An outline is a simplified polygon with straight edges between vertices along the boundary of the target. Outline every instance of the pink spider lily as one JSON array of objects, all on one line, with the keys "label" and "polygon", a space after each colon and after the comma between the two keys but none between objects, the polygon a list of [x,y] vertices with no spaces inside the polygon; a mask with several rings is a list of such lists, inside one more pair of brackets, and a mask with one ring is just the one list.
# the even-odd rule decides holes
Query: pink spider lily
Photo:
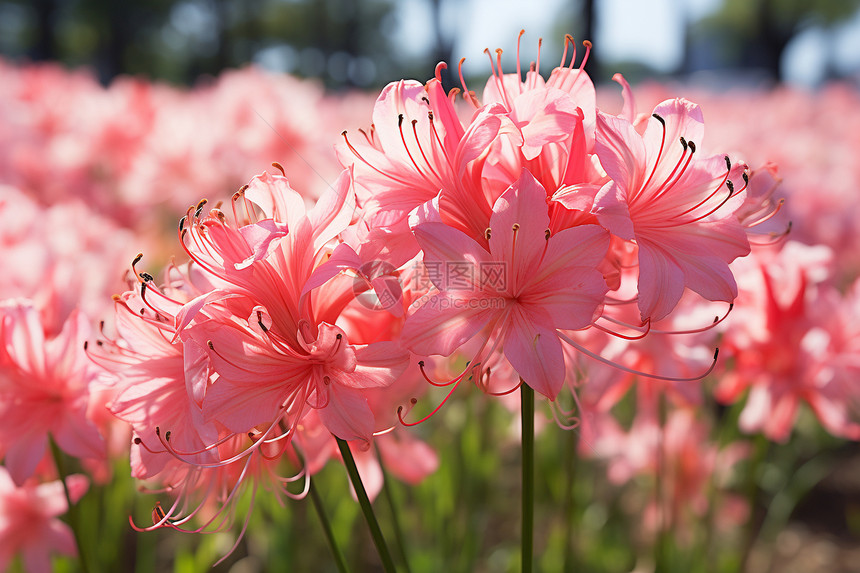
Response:
[{"label": "pink spider lily", "polygon": [[[21,554],[26,571],[34,573],[48,573],[53,570],[51,564],[51,552],[74,556],[77,552],[73,532],[58,517],[68,511],[68,504],[62,482],[56,481],[39,484],[27,479],[21,486],[15,484],[7,468],[0,466],[0,569],[6,571],[16,554]],[[65,479],[72,502],[77,502],[89,488],[86,476],[75,474]]]},{"label": "pink spider lily", "polygon": [[[436,67],[436,77],[425,84],[405,80],[385,87],[374,109],[374,127],[360,138],[346,139],[339,149],[340,162],[353,167],[365,219],[371,224],[368,241],[398,245],[389,262],[399,265],[417,253],[417,246],[403,237],[410,237],[405,215],[440,194],[440,212],[444,221],[478,239],[486,228],[495,201],[518,177],[523,168],[529,169],[551,195],[561,188],[568,194],[589,194],[592,199],[604,177],[587,155],[593,146],[596,108],[594,86],[582,68],[574,68],[575,54],[566,66],[567,47],[573,42],[568,36],[562,63],[545,82],[536,68],[523,75],[518,65],[516,74],[503,74],[500,50],[496,64],[491,60],[492,75],[485,89],[483,106],[468,88],[460,72],[465,99],[477,108],[468,124],[461,123],[454,105],[457,88],[446,96],[441,89],[441,71],[447,67],[443,62]],[[592,208],[589,200],[583,211]]]},{"label": "pink spider lily", "polygon": [[[159,427],[169,428],[173,436],[171,447],[186,452],[200,452],[187,457],[189,462],[210,463],[218,460],[206,445],[218,440],[218,432],[214,425],[204,423],[201,408],[202,395],[210,382],[210,369],[205,352],[193,342],[185,344],[175,340],[175,313],[182,307],[150,282],[140,282],[140,290],[127,292],[115,298],[114,326],[118,335],[112,338],[105,335],[89,346],[88,353],[91,359],[116,376],[116,395],[107,407],[115,416],[131,425],[133,432],[131,455],[132,476],[145,480],[158,474],[162,481],[171,481],[174,473],[185,474],[185,463],[160,444]],[[178,270],[172,266],[167,273],[173,277],[173,288],[163,290],[181,299],[182,293],[176,282]]]},{"label": "pink spider lily", "polygon": [[430,275],[439,292],[407,319],[402,335],[403,344],[419,354],[448,356],[473,337],[480,337],[482,349],[472,364],[473,369],[486,360],[492,352],[482,354],[488,342],[499,345],[506,358],[526,383],[552,400],[558,393],[564,380],[564,359],[556,329],[577,329],[589,326],[600,311],[607,287],[596,267],[607,252],[609,237],[605,230],[596,226],[582,226],[551,234],[546,207],[546,192],[528,172],[524,171],[520,179],[496,201],[486,234],[486,247],[458,230],[441,223],[429,222],[416,225],[414,233],[424,252],[424,266],[443,270],[438,276]]},{"label": "pink spider lily", "polygon": [[104,459],[106,453],[102,438],[88,415],[91,387],[99,373],[83,352],[89,327],[86,318],[76,311],[66,320],[61,331],[56,337],[49,339],[45,336],[39,312],[28,300],[8,300],[0,304],[0,453],[12,479],[19,485],[32,474],[48,450],[49,436],[67,454],[80,458]]},{"label": "pink spider lily", "polygon": [[743,291],[741,314],[745,318],[725,333],[726,344],[735,358],[735,368],[723,376],[715,394],[722,402],[735,402],[749,388],[747,401],[738,423],[745,432],[761,431],[771,440],[783,442],[789,439],[800,404],[806,402],[830,434],[855,439],[860,438],[860,425],[851,420],[853,378],[856,374],[854,332],[851,299],[842,297],[832,286],[821,282],[822,250],[826,259],[830,256],[828,250],[789,242],[780,254],[760,253],[748,270],[741,275]]},{"label": "pink spider lily", "polygon": [[657,106],[643,136],[639,135],[627,119],[599,113],[595,151],[611,180],[600,191],[595,200],[594,212],[600,222],[616,236],[636,243],[638,250],[638,303],[642,320],[658,320],[668,315],[680,299],[686,286],[709,300],[731,302],[737,295],[737,286],[728,265],[733,259],[749,254],[749,244],[744,231],[734,213],[742,201],[747,177],[744,164],[732,165],[728,158],[719,156],[700,158],[697,153],[703,134],[703,118],[698,106],[681,98],[665,102]]}]

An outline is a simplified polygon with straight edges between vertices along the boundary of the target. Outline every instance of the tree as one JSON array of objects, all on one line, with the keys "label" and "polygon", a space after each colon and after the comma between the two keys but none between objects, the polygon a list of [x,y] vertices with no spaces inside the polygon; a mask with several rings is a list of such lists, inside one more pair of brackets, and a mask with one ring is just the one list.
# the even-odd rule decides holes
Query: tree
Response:
[{"label": "tree", "polygon": [[742,67],[753,68],[762,68],[768,71],[775,80],[781,81],[782,77],[780,66],[783,54],[790,41],[800,33],[812,27],[831,27],[854,14],[860,5],[860,0],[817,0],[813,2],[806,0],[725,0],[721,8],[713,15],[702,21],[700,25],[703,31],[718,34],[729,49],[736,48],[730,57]]}]

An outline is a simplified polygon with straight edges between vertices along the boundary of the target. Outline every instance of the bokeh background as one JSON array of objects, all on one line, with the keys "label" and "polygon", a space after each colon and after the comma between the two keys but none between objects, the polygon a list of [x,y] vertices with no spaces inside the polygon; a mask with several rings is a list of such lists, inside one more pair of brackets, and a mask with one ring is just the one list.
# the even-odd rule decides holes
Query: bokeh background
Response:
[{"label": "bokeh background", "polygon": [[833,79],[857,79],[860,68],[860,17],[857,0],[661,0],[547,1],[530,3],[528,8],[514,0],[359,0],[200,0],[124,2],[105,0],[0,0],[0,54],[15,61],[57,61],[69,66],[90,66],[103,84],[124,73],[177,84],[195,84],[203,76],[252,63],[267,69],[322,80],[329,89],[380,87],[396,77],[425,77],[437,61],[469,56],[466,72],[477,73],[482,49],[508,43],[524,27],[529,38],[546,37],[545,51],[551,61],[560,52],[564,33],[593,41],[597,47],[587,68],[596,81],[606,81],[617,70],[633,79],[671,76],[734,83],[782,82],[811,88]]},{"label": "bokeh background", "polygon": [[[110,0],[0,0],[0,235],[5,263],[19,261],[20,276],[0,276],[0,299],[25,295],[40,301],[46,271],[68,299],[51,300],[58,317],[80,303],[94,322],[112,312],[110,294],[124,290],[123,273],[136,253],[144,251],[146,268],[159,269],[177,249],[174,226],[186,207],[203,197],[224,198],[273,161],[282,162],[295,187],[313,199],[340,171],[332,147],[343,131],[370,125],[375,91],[392,80],[431,78],[436,62],[467,59],[463,69],[472,87],[480,89],[490,72],[484,49],[502,47],[511,70],[517,34],[523,28],[523,63],[534,59],[539,36],[544,74],[560,61],[566,33],[595,44],[586,66],[610,112],[622,106],[612,75],[620,71],[635,86],[640,112],[669,97],[684,96],[703,104],[711,148],[738,150],[752,167],[778,162],[788,213],[796,222],[791,239],[811,245],[825,245],[836,253],[832,280],[844,291],[860,276],[860,165],[860,0],[632,0],[519,2],[512,0],[200,0],[129,2]],[[507,409],[475,393],[442,411],[439,421],[417,432],[441,451],[439,470],[418,486],[394,485],[395,506],[410,538],[415,571],[436,571],[456,554],[455,570],[500,571],[516,562],[517,495],[517,437]],[[751,527],[761,533],[741,552],[748,571],[820,573],[860,571],[860,451],[855,443],[826,435],[808,412],[788,444],[774,445],[754,460],[755,478],[733,489],[750,493],[750,519],[727,538]],[[607,486],[605,466],[578,460],[570,435],[551,427],[537,443],[545,515],[553,515],[560,498],[576,520],[564,524],[556,517],[541,524],[542,571],[562,571],[565,552],[577,550],[587,571],[629,571],[637,567],[639,525],[627,510],[634,494]],[[81,512],[95,526],[84,535],[107,552],[106,561],[137,571],[205,571],[231,546],[231,537],[183,538],[167,530],[141,536],[124,527],[130,512],[142,523],[152,510],[152,496],[138,495],[129,476],[127,450]],[[287,562],[296,572],[332,568],[316,558],[324,549],[313,515],[304,503],[285,511],[263,501],[252,519],[249,536],[219,571],[263,571]],[[338,538],[350,539],[349,553],[374,560],[357,506],[345,495],[328,497]],[[738,562],[717,557],[677,571],[734,571]],[[341,467],[332,467],[317,478],[324,491],[345,489]],[[738,411],[708,401],[708,417],[731,427]],[[728,440],[754,441],[734,428]],[[73,561],[58,561],[59,570],[76,571]],[[118,437],[118,451],[128,447],[127,435]],[[76,230],[67,221],[88,221]]]}]

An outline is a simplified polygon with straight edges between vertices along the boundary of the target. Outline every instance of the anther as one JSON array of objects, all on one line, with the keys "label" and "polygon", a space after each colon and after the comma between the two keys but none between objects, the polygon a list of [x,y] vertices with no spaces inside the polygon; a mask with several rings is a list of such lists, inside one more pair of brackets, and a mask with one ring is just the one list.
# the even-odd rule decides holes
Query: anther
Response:
[{"label": "anther", "polygon": [[484,235],[486,240],[488,240],[488,242],[491,238],[491,228],[488,227],[485,231]]},{"label": "anther", "polygon": [[730,195],[734,194],[734,186],[731,180],[726,180],[725,185],[726,183],[727,188],[729,189]]},{"label": "anther", "polygon": [[658,114],[653,112],[652,117],[656,119],[665,127],[665,120]]},{"label": "anther", "polygon": [[323,383],[326,385],[330,385],[331,381],[330,377],[326,375],[326,376],[323,377]]},{"label": "anther", "polygon": [[422,96],[421,99],[423,101],[427,104],[430,105],[430,101],[426,96]]},{"label": "anther", "polygon": [[404,120],[404,116],[403,114],[399,114],[398,119],[398,127],[401,127]]},{"label": "anther", "polygon": [[689,141],[688,143],[691,153],[695,153],[696,149],[696,146],[693,141]]},{"label": "anther", "polygon": [[156,502],[156,503],[152,511],[152,517],[154,524],[162,521],[166,518],[166,514],[161,506],[160,502]]},{"label": "anther", "polygon": [[170,441],[171,431],[167,431],[165,434],[165,441]]},{"label": "anther", "polygon": [[748,184],[749,182],[749,176],[747,172],[745,170],[742,175],[743,181],[744,179],[745,184]]},{"label": "anther", "polygon": [[272,162],[272,166],[279,170],[281,172],[282,176],[286,176],[285,171],[283,167],[280,163],[276,162]]},{"label": "anther", "polygon": [[85,352],[88,348],[88,341],[84,341],[83,347]]},{"label": "anther", "polygon": [[726,166],[727,166],[727,170],[731,171],[731,163],[730,159],[728,155],[727,155],[723,158],[725,158]]},{"label": "anther", "polygon": [[258,310],[257,313],[258,324],[265,334],[266,332],[267,334],[268,330],[264,323],[263,324],[262,312]]},{"label": "anther", "polygon": [[133,441],[134,445],[138,445],[142,444],[142,439],[139,437],[135,437]]},{"label": "anther", "polygon": [[551,231],[550,229],[546,229],[545,232],[545,239],[548,240],[551,238]]},{"label": "anther", "polygon": [[214,346],[211,340],[207,340],[207,345],[209,349],[214,351]]},{"label": "anther", "polygon": [[514,231],[518,231],[520,229],[520,225],[518,223],[514,223],[512,226],[512,230]]},{"label": "anther", "polygon": [[682,144],[684,151],[686,151],[688,147],[688,145],[686,140],[682,135],[680,138],[680,143]]},{"label": "anther", "polygon": [[154,278],[149,273],[145,272],[141,272],[138,276],[146,282],[150,282],[154,281]]},{"label": "anther", "polygon": [[140,253],[136,255],[133,261],[131,266],[133,267],[142,259],[143,255],[143,253]]}]

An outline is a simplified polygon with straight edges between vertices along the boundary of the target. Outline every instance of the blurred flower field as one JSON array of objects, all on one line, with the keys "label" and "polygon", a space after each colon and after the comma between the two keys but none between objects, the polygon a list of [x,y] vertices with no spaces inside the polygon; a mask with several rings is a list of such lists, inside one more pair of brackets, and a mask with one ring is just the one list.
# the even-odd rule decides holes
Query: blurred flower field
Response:
[{"label": "blurred flower field", "polygon": [[128,77],[102,88],[88,72],[0,62],[0,529],[0,571],[585,571],[608,572],[856,571],[860,525],[860,234],[860,95],[852,85],[832,84],[812,93],[795,89],[707,91],[697,86],[652,83],[593,86],[567,39],[562,63],[537,70],[491,54],[487,83],[443,90],[440,65],[427,81],[395,81],[380,93],[328,93],[312,82],[245,67],[186,90]]}]

